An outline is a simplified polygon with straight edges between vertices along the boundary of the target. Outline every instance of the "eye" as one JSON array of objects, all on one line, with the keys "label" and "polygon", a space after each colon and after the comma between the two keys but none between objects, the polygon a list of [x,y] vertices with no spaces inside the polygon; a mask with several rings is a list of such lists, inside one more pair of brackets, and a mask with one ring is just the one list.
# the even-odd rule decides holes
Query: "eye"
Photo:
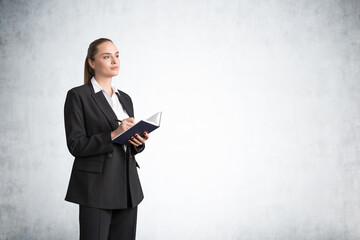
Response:
[{"label": "eye", "polygon": [[119,58],[119,55],[116,55],[116,58]]},{"label": "eye", "polygon": [[108,59],[110,57],[108,56],[104,56],[104,59]]}]

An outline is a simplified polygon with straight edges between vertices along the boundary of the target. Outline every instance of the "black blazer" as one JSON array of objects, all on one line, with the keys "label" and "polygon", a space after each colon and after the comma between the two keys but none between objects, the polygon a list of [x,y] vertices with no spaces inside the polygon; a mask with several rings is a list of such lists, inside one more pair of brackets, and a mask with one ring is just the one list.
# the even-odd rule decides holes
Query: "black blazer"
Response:
[{"label": "black blazer", "polygon": [[[108,103],[102,92],[95,93],[91,83],[77,87],[68,91],[64,108],[64,114],[67,145],[70,152],[75,158],[65,200],[87,206],[104,209],[121,209],[129,207],[128,200],[128,193],[131,197],[130,203],[132,207],[136,206],[143,200],[143,194],[137,171],[138,164],[135,159],[135,155],[143,150],[145,146],[135,147],[132,145],[128,147],[126,153],[121,145],[112,143],[111,136],[111,132],[118,127],[117,118],[111,107]],[[133,105],[130,97],[125,93],[118,90],[120,94],[119,99],[125,109],[130,117],[134,117]]]}]

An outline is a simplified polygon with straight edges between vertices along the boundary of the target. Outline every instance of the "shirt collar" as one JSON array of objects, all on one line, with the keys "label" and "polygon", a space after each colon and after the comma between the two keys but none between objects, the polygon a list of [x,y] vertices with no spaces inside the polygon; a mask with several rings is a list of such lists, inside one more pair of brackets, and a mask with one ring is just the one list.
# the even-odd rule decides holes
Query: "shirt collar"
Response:
[{"label": "shirt collar", "polygon": [[[103,91],[103,93],[105,92],[106,94],[106,92],[98,83],[94,77],[94,75],[91,80],[91,82],[93,86],[94,92],[96,93],[100,91]],[[112,85],[113,93],[114,95],[117,92],[115,86]]]}]

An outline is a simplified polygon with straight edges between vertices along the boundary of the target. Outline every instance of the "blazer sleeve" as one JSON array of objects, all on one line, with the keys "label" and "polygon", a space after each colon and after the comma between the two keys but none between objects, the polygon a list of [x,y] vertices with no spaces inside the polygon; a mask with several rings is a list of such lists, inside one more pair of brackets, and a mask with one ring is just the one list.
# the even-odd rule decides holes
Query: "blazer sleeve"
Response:
[{"label": "blazer sleeve", "polygon": [[145,143],[141,145],[137,147],[136,147],[133,145],[131,145],[131,146],[133,150],[132,151],[135,156],[136,154],[142,152],[145,148]]},{"label": "blazer sleeve", "polygon": [[70,152],[74,157],[86,157],[101,154],[108,153],[113,151],[113,144],[111,138],[111,132],[105,132],[96,134],[89,136],[88,135],[85,128],[85,122],[83,113],[84,111],[82,103],[77,93],[71,90],[67,94],[67,95],[64,107],[64,117],[67,145]]}]

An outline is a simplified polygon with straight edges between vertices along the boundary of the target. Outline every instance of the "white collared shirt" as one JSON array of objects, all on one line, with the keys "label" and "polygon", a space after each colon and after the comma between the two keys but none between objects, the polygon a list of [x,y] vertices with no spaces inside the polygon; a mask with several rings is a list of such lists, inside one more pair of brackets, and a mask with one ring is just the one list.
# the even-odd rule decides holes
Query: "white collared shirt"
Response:
[{"label": "white collared shirt", "polygon": [[112,109],[116,115],[118,120],[122,120],[126,118],[130,118],[128,114],[120,102],[118,97],[116,95],[116,91],[119,95],[120,94],[113,85],[112,87],[113,93],[111,97],[98,83],[94,77],[92,77],[91,82],[93,86],[95,94],[96,93],[102,90],[102,92]]}]

